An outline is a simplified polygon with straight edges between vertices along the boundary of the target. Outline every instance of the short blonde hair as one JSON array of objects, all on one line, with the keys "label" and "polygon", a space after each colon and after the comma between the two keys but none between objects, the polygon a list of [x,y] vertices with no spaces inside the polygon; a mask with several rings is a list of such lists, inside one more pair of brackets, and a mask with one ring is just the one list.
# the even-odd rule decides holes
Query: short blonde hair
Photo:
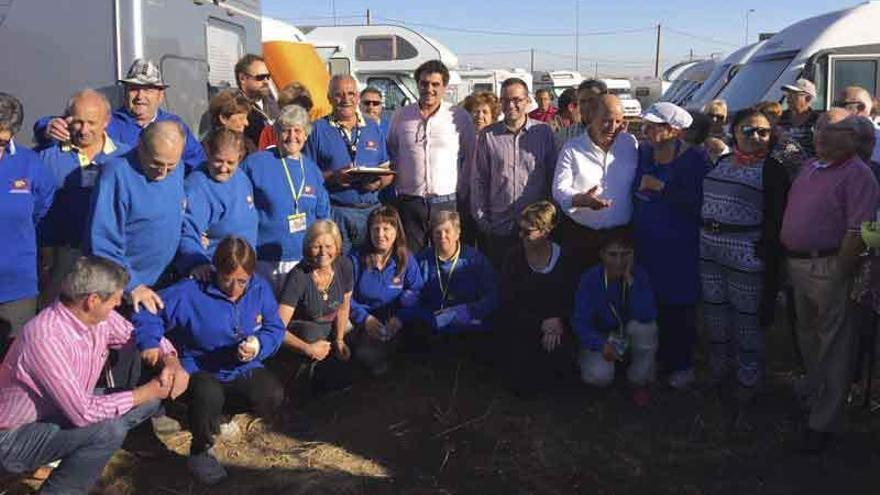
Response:
[{"label": "short blonde hair", "polygon": [[555,228],[557,221],[557,209],[551,202],[544,200],[530,204],[523,209],[519,216],[519,220],[520,224],[525,224],[531,228],[537,229],[546,232],[550,232]]},{"label": "short blonde hair", "polygon": [[772,101],[764,101],[756,104],[756,109],[774,122],[780,119],[782,115],[783,111],[782,105],[780,103]]},{"label": "short blonde hair", "polygon": [[336,257],[342,256],[342,238],[341,233],[337,225],[334,221],[326,219],[320,219],[312,223],[308,228],[303,239],[302,250],[304,254],[308,252],[308,248],[320,237],[324,235],[330,235],[332,238],[337,249]]},{"label": "short blonde hair", "polygon": [[728,107],[725,101],[720,99],[716,99],[709,102],[703,107],[703,113],[710,114],[716,111],[725,115],[726,117],[728,114]]},{"label": "short blonde hair", "polygon": [[432,212],[430,225],[432,231],[439,226],[445,224],[443,223],[451,222],[454,228],[459,232],[461,231],[460,215],[456,211],[442,210]]}]

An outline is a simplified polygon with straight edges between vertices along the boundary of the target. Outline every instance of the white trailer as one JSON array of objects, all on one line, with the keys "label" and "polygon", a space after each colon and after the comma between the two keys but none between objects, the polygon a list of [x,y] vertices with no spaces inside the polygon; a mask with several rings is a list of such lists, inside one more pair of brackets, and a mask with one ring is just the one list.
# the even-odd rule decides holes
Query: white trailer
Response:
[{"label": "white trailer", "polygon": [[535,89],[549,89],[553,95],[554,99],[559,97],[563,91],[569,88],[575,88],[585,79],[579,72],[568,70],[547,71],[536,71],[533,75],[534,85]]},{"label": "white trailer", "polygon": [[762,40],[741,48],[733,52],[719,64],[715,66],[715,68],[700,88],[694,93],[687,106],[690,110],[701,110],[706,104],[715,99],[721,92],[732,80],[736,75],[742,66],[749,61],[752,57],[766,42],[766,40]]},{"label": "white trailer", "polygon": [[633,96],[632,89],[632,85],[630,81],[626,79],[600,79],[605,83],[609,93],[616,95],[620,99],[623,110],[624,117],[629,118],[639,117],[642,112],[642,107],[640,102]]},{"label": "white trailer", "polygon": [[472,93],[480,91],[488,91],[500,96],[501,85],[506,79],[513,78],[517,78],[521,79],[526,83],[529,93],[533,93],[533,79],[532,74],[520,68],[506,69],[489,69],[467,68],[459,68],[455,71],[461,80],[450,90],[450,99],[454,102],[459,102]]}]

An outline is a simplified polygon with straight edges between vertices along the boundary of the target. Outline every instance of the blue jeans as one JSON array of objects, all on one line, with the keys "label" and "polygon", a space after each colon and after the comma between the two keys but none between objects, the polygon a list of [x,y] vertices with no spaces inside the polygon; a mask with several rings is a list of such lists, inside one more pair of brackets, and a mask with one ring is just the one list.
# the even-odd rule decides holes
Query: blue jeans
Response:
[{"label": "blue jeans", "polygon": [[61,464],[42,485],[40,494],[87,494],[116,450],[120,448],[129,430],[152,416],[160,407],[160,401],[151,401],[134,408],[122,416],[79,428],[65,426],[48,422],[37,422],[26,424],[12,430],[0,430],[0,469],[12,473],[28,472],[55,460],[61,459]]},{"label": "blue jeans", "polygon": [[370,213],[375,209],[381,205],[377,203],[371,207],[361,208],[348,207],[332,204],[331,213],[332,220],[338,225],[342,237],[343,249],[342,255],[348,255],[352,248],[359,248],[367,242],[367,221]]}]

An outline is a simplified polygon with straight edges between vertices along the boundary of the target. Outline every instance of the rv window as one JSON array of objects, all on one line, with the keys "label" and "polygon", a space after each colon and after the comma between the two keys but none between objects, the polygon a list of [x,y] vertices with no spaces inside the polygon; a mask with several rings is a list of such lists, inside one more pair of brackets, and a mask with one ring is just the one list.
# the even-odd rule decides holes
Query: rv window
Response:
[{"label": "rv window", "polygon": [[472,88],[473,92],[493,92],[494,85],[490,83],[478,83],[474,84]]},{"label": "rv window", "polygon": [[859,86],[865,89],[872,95],[876,93],[877,83],[877,59],[834,59],[833,65],[832,94],[835,94],[847,86]]},{"label": "rv window", "polygon": [[349,58],[330,58],[328,62],[328,71],[331,76],[340,75],[349,75],[351,72],[351,66]]},{"label": "rv window", "polygon": [[726,100],[730,109],[734,111],[748,107],[757,103],[761,100],[791,62],[793,57],[776,58],[757,61],[752,61],[741,67],[737,75],[723,91],[717,97]]},{"label": "rv window", "polygon": [[208,66],[208,80],[210,85],[214,87],[236,87],[234,72],[234,66],[244,53],[243,43],[244,31],[242,27],[225,21],[209,18],[206,30],[206,47]]},{"label": "rv window", "polygon": [[414,58],[418,55],[416,48],[406,40],[398,36],[363,36],[357,38],[355,44],[356,60],[361,61],[381,61],[402,60]]},{"label": "rv window", "polygon": [[408,104],[409,101],[402,89],[392,80],[388,78],[369,78],[366,85],[377,88],[382,93],[384,104],[384,109],[388,111],[393,111]]}]

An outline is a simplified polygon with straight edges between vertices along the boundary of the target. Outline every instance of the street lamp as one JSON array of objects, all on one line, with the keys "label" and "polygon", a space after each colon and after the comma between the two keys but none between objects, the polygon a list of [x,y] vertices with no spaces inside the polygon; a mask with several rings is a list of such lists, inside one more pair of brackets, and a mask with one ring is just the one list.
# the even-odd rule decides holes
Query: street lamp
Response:
[{"label": "street lamp", "polygon": [[749,20],[750,14],[755,12],[755,9],[749,9],[746,11],[745,18],[745,45],[749,45]]}]

